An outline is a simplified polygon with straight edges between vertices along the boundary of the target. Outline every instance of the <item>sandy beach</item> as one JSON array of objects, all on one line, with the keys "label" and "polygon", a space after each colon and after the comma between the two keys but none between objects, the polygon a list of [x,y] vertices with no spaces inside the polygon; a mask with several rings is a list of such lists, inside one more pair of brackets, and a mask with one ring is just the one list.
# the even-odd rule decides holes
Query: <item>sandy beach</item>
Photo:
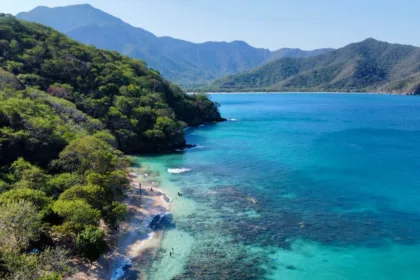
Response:
[{"label": "sandy beach", "polygon": [[130,188],[127,192],[124,202],[127,205],[128,211],[127,219],[122,223],[117,231],[110,234],[111,251],[90,266],[86,264],[80,265],[79,272],[66,279],[72,279],[89,280],[98,279],[115,280],[119,279],[127,273],[131,274],[135,273],[137,279],[146,279],[146,271],[148,264],[156,258],[163,237],[163,233],[159,227],[155,228],[151,227],[151,223],[159,222],[170,210],[170,198],[163,192],[154,186],[141,181],[139,176],[140,170],[134,170],[129,173],[130,183]]}]

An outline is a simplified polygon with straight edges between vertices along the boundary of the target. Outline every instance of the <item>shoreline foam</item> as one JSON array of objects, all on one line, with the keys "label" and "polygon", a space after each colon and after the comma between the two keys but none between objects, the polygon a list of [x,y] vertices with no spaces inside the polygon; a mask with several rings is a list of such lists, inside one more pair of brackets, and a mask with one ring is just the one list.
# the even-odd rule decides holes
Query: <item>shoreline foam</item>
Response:
[{"label": "shoreline foam", "polygon": [[179,174],[191,171],[193,169],[187,168],[169,168],[167,171],[170,173],[175,174]]}]

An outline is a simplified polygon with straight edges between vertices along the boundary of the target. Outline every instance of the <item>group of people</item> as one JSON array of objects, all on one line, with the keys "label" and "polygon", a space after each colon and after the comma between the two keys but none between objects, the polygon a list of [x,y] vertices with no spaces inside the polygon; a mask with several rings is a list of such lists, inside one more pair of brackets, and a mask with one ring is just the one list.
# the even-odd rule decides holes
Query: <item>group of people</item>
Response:
[{"label": "group of people", "polygon": [[[184,195],[183,194],[179,192],[177,193],[179,197],[180,195],[180,197]],[[140,182],[139,184],[140,190],[142,188],[142,184]],[[154,191],[152,187],[151,186],[150,190],[152,193]]]},{"label": "group of people", "polygon": [[[139,184],[139,188],[141,189],[142,188],[142,184],[140,182]],[[153,188],[151,186],[150,191],[153,192]]]}]

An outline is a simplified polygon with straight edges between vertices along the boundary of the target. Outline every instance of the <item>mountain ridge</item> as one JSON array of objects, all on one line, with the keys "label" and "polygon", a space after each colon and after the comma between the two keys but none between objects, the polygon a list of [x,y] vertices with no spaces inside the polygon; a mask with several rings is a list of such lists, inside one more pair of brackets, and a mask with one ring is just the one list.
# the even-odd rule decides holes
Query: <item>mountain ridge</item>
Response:
[{"label": "mountain ridge", "polygon": [[[34,21],[36,22],[39,17],[43,16],[52,9],[56,10],[56,17],[54,14],[50,14],[46,17],[43,18],[43,24],[53,27],[52,25],[54,24],[56,29],[61,32],[66,33],[80,26],[86,25],[88,23],[94,20],[97,23],[101,21],[103,25],[113,23],[113,24],[120,23],[125,23],[120,19],[107,13],[105,13],[89,4],[81,4],[77,5],[61,6],[53,8],[49,7],[45,6],[38,6],[28,12],[22,12],[17,14],[16,17],[30,21]],[[63,10],[67,13],[66,17],[61,17]],[[85,22],[80,22],[80,19],[85,19]],[[78,15],[78,20],[73,19]],[[82,17],[79,15],[82,14]],[[50,21],[54,20],[54,22]]]},{"label": "mountain ridge", "polygon": [[[118,51],[128,56],[146,61],[150,67],[157,70],[168,79],[182,85],[203,85],[212,80],[228,75],[247,70],[267,62],[274,53],[267,49],[253,47],[244,41],[236,40],[229,42],[209,42],[195,43],[166,36],[159,37],[144,29],[133,26],[119,19],[88,4],[52,8],[44,7],[38,7],[30,11],[17,14],[18,18],[43,24],[54,28],[76,40],[86,44],[92,44],[99,48]],[[307,54],[303,50],[302,54]]]},{"label": "mountain ridge", "polygon": [[267,62],[274,61],[283,57],[309,57],[318,55],[324,53],[329,52],[335,50],[332,48],[324,48],[312,50],[304,50],[297,48],[282,48],[280,49],[272,52],[271,56]]},{"label": "mountain ridge", "polygon": [[394,44],[379,41],[372,38],[360,42],[350,44],[344,47],[330,52],[307,58],[282,58],[250,70],[217,80],[210,85],[210,90],[223,91],[367,91],[414,94],[420,94],[420,48],[408,45]]}]

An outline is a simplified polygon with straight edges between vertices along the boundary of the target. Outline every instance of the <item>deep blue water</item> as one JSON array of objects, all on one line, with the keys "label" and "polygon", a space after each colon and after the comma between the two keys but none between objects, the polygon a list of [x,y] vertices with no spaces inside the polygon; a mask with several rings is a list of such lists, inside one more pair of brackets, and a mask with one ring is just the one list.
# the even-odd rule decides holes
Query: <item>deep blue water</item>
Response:
[{"label": "deep blue water", "polygon": [[[233,95],[211,95],[212,99],[221,104],[221,112],[228,122],[187,130],[187,141],[200,147],[171,155],[138,159],[141,164],[149,164],[160,170],[162,180],[184,193],[184,198],[175,203],[176,231],[192,237],[194,246],[182,253],[176,279],[420,279],[420,98],[411,96],[344,94],[237,94]],[[165,172],[169,168],[190,168],[189,172],[174,174]],[[183,205],[196,204],[193,212],[182,215]],[[168,232],[166,243],[175,244],[175,233]]]}]

